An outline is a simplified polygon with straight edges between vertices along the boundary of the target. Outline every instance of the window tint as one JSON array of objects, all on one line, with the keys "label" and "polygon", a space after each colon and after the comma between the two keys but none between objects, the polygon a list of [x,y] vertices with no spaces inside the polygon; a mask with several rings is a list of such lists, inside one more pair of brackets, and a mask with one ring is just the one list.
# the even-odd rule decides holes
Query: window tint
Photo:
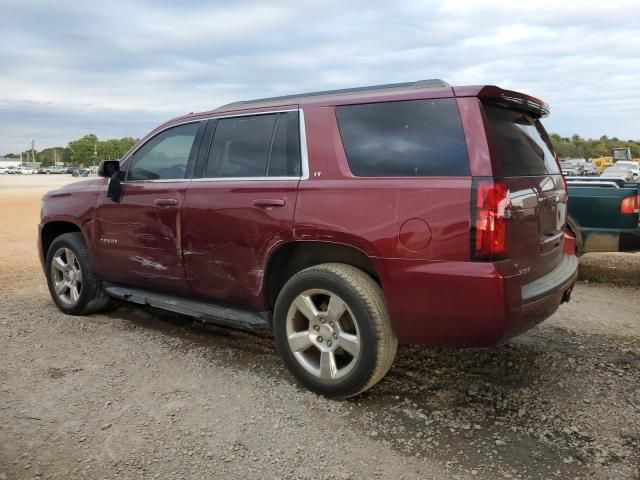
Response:
[{"label": "window tint", "polygon": [[336,108],[336,114],[348,162],[352,173],[357,176],[460,176],[469,175],[468,157],[465,138],[457,106],[454,99],[434,99],[342,106]]},{"label": "window tint", "polygon": [[300,169],[299,135],[298,112],[236,117],[218,120],[205,172],[205,177],[215,178],[281,176],[298,176]]},{"label": "window tint", "polygon": [[186,168],[193,143],[200,123],[190,123],[192,124],[181,125],[167,130],[154,137],[133,154],[127,180],[184,179]]},{"label": "window tint", "polygon": [[555,160],[548,136],[540,122],[534,118],[524,113],[486,104],[485,109],[490,124],[490,128],[502,162],[502,174],[507,177],[518,176],[532,176],[550,174],[559,174],[560,170]]}]

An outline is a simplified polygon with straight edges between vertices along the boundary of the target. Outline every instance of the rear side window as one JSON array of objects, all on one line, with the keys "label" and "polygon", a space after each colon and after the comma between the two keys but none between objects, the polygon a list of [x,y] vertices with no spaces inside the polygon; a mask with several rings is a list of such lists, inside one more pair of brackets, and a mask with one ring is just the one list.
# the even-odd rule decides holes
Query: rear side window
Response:
[{"label": "rear side window", "polygon": [[230,178],[299,176],[300,167],[299,125],[297,112],[235,117],[218,120],[205,172],[205,178]]},{"label": "rear side window", "polygon": [[502,168],[502,175],[506,177],[521,176],[536,176],[550,174],[561,174],[555,159],[549,138],[540,121],[524,113],[490,105],[485,105],[485,111],[489,120],[490,129],[500,157]]},{"label": "rear side window", "polygon": [[464,133],[459,113],[454,99],[447,99],[419,100],[340,106],[336,108],[336,115],[349,166],[353,175],[366,177],[431,176],[469,176],[468,156]]}]

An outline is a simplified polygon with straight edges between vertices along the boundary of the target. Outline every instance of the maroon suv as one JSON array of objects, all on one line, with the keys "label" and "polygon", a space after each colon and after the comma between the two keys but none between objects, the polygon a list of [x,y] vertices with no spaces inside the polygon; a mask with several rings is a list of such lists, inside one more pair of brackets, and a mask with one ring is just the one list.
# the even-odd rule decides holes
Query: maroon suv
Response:
[{"label": "maroon suv", "polygon": [[66,313],[85,315],[104,309],[112,297],[169,310],[232,327],[257,328],[272,325],[278,350],[294,376],[309,389],[329,396],[348,397],[370,388],[384,376],[392,364],[398,343],[425,345],[493,345],[526,330],[551,315],[569,296],[578,272],[573,238],[565,234],[566,190],[548,137],[540,121],[549,108],[536,98],[490,86],[452,87],[441,81],[435,80],[237,102],[208,112],[183,116],[161,125],[132,148],[120,162],[102,162],[99,178],[73,184],[45,195],[40,228],[40,252],[50,291],[57,306]]}]

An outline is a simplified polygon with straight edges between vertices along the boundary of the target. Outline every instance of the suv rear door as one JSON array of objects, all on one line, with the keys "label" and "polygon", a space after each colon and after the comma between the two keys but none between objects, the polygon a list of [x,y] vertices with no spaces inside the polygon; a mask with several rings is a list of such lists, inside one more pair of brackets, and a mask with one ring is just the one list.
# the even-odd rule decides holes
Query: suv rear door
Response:
[{"label": "suv rear door", "polygon": [[507,252],[523,279],[523,283],[531,282],[554,269],[562,260],[563,231],[566,220],[567,197],[562,176],[554,155],[549,138],[539,120],[531,114],[502,106],[485,104],[484,109],[488,120],[489,138],[493,145],[494,175],[509,188],[511,217],[507,223]]},{"label": "suv rear door", "polygon": [[297,110],[233,116],[210,121],[205,136],[192,182],[187,187],[182,228],[186,279],[193,295],[223,302],[242,304],[261,309],[262,288],[265,265],[270,254],[278,245],[293,239],[293,222],[299,180],[302,174],[300,135],[301,115]]}]

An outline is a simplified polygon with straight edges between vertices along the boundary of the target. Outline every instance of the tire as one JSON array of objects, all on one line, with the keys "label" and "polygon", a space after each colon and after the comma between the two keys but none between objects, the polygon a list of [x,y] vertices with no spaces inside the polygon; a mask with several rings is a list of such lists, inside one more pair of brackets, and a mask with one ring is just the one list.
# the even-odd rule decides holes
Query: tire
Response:
[{"label": "tire", "polygon": [[49,289],[53,300],[60,310],[67,314],[74,315],[88,315],[105,309],[109,306],[110,298],[100,287],[100,282],[92,265],[83,237],[81,233],[67,233],[59,236],[53,241],[47,253],[45,268],[45,272]]},{"label": "tire", "polygon": [[391,367],[397,351],[397,339],[393,331],[381,288],[371,277],[358,268],[345,264],[329,263],[310,267],[294,275],[284,286],[278,296],[274,311],[274,331],[276,346],[286,366],[296,379],[309,390],[328,397],[345,398],[355,396],[371,388],[382,379]]}]

